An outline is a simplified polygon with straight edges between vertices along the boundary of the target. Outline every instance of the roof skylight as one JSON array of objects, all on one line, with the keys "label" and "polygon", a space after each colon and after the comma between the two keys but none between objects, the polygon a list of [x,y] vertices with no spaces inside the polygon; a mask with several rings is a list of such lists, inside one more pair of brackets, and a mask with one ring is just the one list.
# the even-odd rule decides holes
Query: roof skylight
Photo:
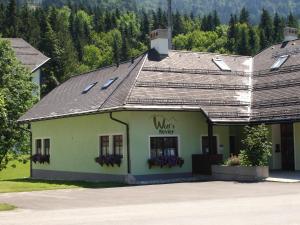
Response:
[{"label": "roof skylight", "polygon": [[118,78],[117,76],[116,78],[110,79],[103,85],[101,89],[104,90],[106,89],[114,83]]},{"label": "roof skylight", "polygon": [[85,94],[89,92],[98,82],[96,82],[89,84],[82,92],[82,94]]},{"label": "roof skylight", "polygon": [[230,67],[221,59],[219,58],[214,58],[213,61],[222,71],[231,71]]},{"label": "roof skylight", "polygon": [[278,69],[286,62],[289,57],[289,55],[283,55],[279,57],[276,62],[272,65],[271,70],[275,70]]}]

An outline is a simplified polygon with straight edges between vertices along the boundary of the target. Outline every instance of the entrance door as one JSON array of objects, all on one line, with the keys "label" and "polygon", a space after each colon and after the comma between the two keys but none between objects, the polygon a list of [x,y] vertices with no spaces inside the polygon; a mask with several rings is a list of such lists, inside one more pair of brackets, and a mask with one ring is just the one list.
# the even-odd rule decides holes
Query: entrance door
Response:
[{"label": "entrance door", "polygon": [[282,169],[285,170],[295,170],[294,151],[294,139],[293,124],[281,124],[281,141],[282,161]]}]

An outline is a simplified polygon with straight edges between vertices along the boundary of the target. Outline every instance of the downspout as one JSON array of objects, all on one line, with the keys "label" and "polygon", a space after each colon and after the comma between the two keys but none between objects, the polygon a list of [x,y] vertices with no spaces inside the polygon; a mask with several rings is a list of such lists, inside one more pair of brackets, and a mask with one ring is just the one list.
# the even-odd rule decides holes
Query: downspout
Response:
[{"label": "downspout", "polygon": [[131,174],[131,167],[130,150],[130,146],[129,129],[129,124],[122,121],[113,117],[112,114],[112,112],[110,112],[109,115],[110,115],[110,119],[123,125],[126,127],[126,132],[127,148],[127,173],[130,174]]}]

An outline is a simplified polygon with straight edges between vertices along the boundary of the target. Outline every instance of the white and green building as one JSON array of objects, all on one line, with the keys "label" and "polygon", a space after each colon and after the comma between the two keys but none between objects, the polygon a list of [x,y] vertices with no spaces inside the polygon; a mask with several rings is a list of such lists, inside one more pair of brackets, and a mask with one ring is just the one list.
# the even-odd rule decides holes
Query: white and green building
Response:
[{"label": "white and green building", "polygon": [[210,164],[224,160],[232,154],[237,154],[241,148],[242,130],[245,125],[266,123],[270,129],[270,139],[274,145],[269,168],[276,170],[300,170],[300,137],[300,102],[300,41],[293,38],[293,30],[286,29],[289,39],[284,42],[266,49],[254,57],[195,52],[167,50],[167,30],[157,30],[151,33],[152,49],[134,60],[73,77],[56,88],[25,114],[19,121],[30,124],[32,135],[32,153],[33,157],[32,178],[73,180],[138,181],[171,178],[190,177],[196,174],[208,174]]}]

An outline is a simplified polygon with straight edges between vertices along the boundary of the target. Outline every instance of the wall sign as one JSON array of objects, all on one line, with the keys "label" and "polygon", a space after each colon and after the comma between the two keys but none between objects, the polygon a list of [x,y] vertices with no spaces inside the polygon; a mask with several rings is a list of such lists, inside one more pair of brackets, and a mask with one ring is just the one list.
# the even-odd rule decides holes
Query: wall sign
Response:
[{"label": "wall sign", "polygon": [[173,118],[167,118],[163,116],[159,115],[155,115],[154,117],[153,115],[153,123],[155,128],[159,133],[160,134],[174,134],[175,128],[175,119]]}]

